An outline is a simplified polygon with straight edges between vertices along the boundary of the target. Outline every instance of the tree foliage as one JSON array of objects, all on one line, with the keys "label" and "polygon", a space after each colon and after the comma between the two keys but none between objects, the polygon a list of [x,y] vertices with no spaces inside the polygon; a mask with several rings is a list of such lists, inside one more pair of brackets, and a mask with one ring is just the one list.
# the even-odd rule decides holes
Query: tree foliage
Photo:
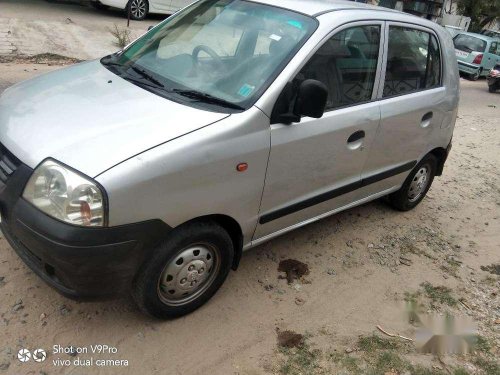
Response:
[{"label": "tree foliage", "polygon": [[500,0],[458,0],[458,10],[463,15],[471,18],[471,24],[468,31],[479,32],[492,21],[500,19]]}]

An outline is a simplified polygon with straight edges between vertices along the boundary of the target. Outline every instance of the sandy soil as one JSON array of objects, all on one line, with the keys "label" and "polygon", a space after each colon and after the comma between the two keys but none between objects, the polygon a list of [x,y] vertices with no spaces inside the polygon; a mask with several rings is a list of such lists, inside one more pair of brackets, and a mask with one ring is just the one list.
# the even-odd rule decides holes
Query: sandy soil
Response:
[{"label": "sandy soil", "polygon": [[[362,356],[365,349],[359,338],[377,332],[376,325],[405,336],[414,337],[415,329],[403,316],[403,299],[421,294],[427,311],[449,311],[456,315],[468,315],[478,322],[480,334],[488,341],[491,357],[500,357],[500,277],[480,268],[500,261],[500,151],[500,94],[489,94],[484,80],[473,82],[462,80],[462,96],[452,152],[442,177],[436,179],[428,196],[415,210],[405,213],[393,211],[380,200],[342,213],[287,234],[244,254],[239,271],[231,273],[225,285],[209,303],[191,315],[173,321],[161,322],[143,316],[129,300],[95,303],[77,303],[63,298],[37,278],[18,258],[3,238],[0,242],[0,374],[198,374],[355,373],[346,359]],[[481,367],[470,357],[444,356],[441,362],[431,355],[417,354],[414,349],[405,346],[399,353],[413,365],[421,364],[437,373],[461,365],[467,373],[481,373]],[[277,332],[287,330],[305,335],[312,361],[294,363],[295,349],[278,349]],[[0,64],[0,87],[53,68],[44,66]],[[128,359],[128,367],[76,367],[58,367],[52,363],[59,358],[72,361],[78,357],[85,359]],[[290,285],[278,269],[279,262],[291,258],[309,265],[309,273]],[[118,353],[69,355],[53,353],[53,345],[81,347],[102,344],[115,347]],[[449,296],[455,302],[450,306],[427,297],[421,285],[450,287]],[[17,361],[17,350],[43,348],[48,352],[48,359],[41,363]],[[391,374],[403,373],[395,363],[389,371],[375,370]]]},{"label": "sandy soil", "polygon": [[[127,21],[123,11],[117,9],[97,10],[92,7],[86,2],[59,0],[50,1],[42,0],[0,0],[0,39],[4,42],[4,49],[0,43],[0,53],[13,49],[15,54],[32,55],[49,52],[65,56],[74,57],[87,60],[97,58],[117,51],[116,39],[111,35],[110,31],[115,25],[121,30],[126,29]],[[145,33],[149,26],[154,25],[165,19],[166,15],[149,15],[145,21],[131,21],[129,30],[131,41]]]}]

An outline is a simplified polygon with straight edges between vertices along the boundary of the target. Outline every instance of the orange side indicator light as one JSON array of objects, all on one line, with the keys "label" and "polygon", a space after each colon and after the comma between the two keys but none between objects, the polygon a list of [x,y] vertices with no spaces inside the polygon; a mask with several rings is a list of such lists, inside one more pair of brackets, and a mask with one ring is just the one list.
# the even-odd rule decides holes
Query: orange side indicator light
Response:
[{"label": "orange side indicator light", "polygon": [[248,164],[246,163],[239,163],[236,168],[237,171],[239,172],[243,172],[247,170],[248,168]]}]

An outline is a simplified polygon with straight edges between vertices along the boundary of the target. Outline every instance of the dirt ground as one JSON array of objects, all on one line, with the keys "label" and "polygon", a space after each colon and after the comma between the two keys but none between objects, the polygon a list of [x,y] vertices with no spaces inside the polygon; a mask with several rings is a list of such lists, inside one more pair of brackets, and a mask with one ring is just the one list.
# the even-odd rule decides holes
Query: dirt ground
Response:
[{"label": "dirt ground", "polygon": [[[500,94],[489,94],[484,79],[476,82],[461,80],[462,93],[452,152],[442,177],[436,179],[427,197],[415,210],[404,213],[393,211],[381,200],[338,214],[285,235],[244,254],[239,270],[231,273],[223,287],[209,303],[191,315],[175,320],[163,322],[143,316],[128,299],[98,303],[77,303],[64,298],[43,283],[18,258],[3,238],[0,242],[0,374],[250,374],[499,374],[500,340],[500,279],[498,269],[491,265],[500,263]],[[478,325],[480,339],[475,353],[463,356],[418,354],[412,341],[385,336],[375,326],[413,339],[417,328],[404,315],[404,300],[414,305],[421,303],[424,313],[448,312],[456,316],[470,316]],[[57,68],[53,66],[9,63],[0,65],[0,91],[15,82]],[[287,259],[297,260],[308,265],[308,272],[289,284],[283,272],[278,271],[279,263]],[[54,354],[54,346],[81,348],[97,344],[113,346],[118,352],[101,354],[84,353]],[[20,348],[43,348],[49,355],[44,362],[19,362],[17,354]],[[128,366],[98,366],[97,359],[128,360]],[[95,360],[92,367],[74,366],[73,361],[91,359]],[[58,359],[72,361],[70,366],[55,366]]]},{"label": "dirt ground", "polygon": [[111,35],[110,30],[116,26],[121,30],[127,29],[130,33],[130,41],[146,32],[148,27],[156,24],[165,19],[167,15],[149,15],[145,21],[130,21],[130,28],[126,28],[127,20],[123,11],[118,9],[97,10],[90,6],[89,1],[67,0],[0,0],[0,54],[33,55],[49,52],[56,54],[84,59],[94,59],[117,51],[120,47],[116,45],[116,38]]}]

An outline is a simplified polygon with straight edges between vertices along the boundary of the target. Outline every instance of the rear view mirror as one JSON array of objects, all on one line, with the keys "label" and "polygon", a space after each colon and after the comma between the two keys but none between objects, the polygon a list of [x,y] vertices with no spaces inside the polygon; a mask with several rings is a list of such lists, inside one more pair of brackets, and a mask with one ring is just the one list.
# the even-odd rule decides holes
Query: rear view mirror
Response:
[{"label": "rear view mirror", "polygon": [[298,116],[305,116],[315,118],[321,118],[324,113],[328,96],[328,90],[325,84],[317,80],[309,79],[302,82],[299,87],[294,110],[294,114]]}]

